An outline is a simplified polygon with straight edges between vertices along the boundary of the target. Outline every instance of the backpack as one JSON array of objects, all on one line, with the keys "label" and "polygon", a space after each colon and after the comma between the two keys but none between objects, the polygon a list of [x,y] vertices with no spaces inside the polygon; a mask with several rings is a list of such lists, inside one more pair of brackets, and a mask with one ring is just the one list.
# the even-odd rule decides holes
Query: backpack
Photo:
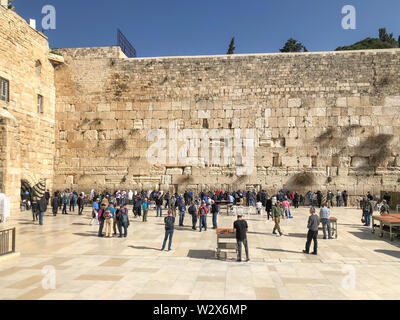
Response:
[{"label": "backpack", "polygon": [[171,216],[169,216],[165,218],[165,228],[168,229],[172,229],[174,225],[173,217]]},{"label": "backpack", "polygon": [[188,210],[189,214],[194,215],[196,214],[196,209],[194,204],[192,204],[189,208]]},{"label": "backpack", "polygon": [[201,216],[205,216],[206,215],[206,211],[204,207],[202,206],[200,209],[200,214]]},{"label": "backpack", "polygon": [[112,217],[111,210],[109,209],[107,209],[104,213],[103,215],[105,219],[111,219]]}]

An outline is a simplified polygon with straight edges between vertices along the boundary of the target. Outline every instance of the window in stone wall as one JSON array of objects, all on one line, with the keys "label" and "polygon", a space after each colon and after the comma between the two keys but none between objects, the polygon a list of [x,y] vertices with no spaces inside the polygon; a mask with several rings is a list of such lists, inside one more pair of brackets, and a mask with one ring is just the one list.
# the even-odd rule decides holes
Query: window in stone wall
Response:
[{"label": "window in stone wall", "polygon": [[0,99],[4,101],[9,101],[9,81],[3,78],[0,78]]},{"label": "window in stone wall", "polygon": [[37,60],[35,65],[35,69],[36,75],[40,77],[41,75],[41,69],[42,65],[40,61],[38,60]]},{"label": "window in stone wall", "polygon": [[203,119],[203,129],[208,129],[209,128],[208,119]]},{"label": "window in stone wall", "polygon": [[282,165],[280,160],[279,153],[274,153],[273,156],[273,166],[276,167],[280,167]]},{"label": "window in stone wall", "polygon": [[37,113],[43,113],[43,96],[39,95],[38,94],[37,101]]},{"label": "window in stone wall", "polygon": [[311,156],[312,167],[317,167],[317,156]]}]

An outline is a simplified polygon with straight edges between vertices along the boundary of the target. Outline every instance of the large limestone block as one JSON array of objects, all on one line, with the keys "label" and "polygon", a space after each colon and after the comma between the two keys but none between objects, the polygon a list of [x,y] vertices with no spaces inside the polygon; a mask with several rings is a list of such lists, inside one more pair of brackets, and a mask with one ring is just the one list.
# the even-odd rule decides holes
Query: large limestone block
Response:
[{"label": "large limestone block", "polygon": [[336,106],[339,107],[347,107],[347,98],[345,97],[341,97],[337,98],[336,102]]},{"label": "large limestone block", "polygon": [[181,168],[167,168],[166,173],[166,175],[182,175],[183,173],[183,169]]},{"label": "large limestone block", "polygon": [[301,107],[302,103],[302,100],[300,98],[297,98],[293,99],[288,99],[288,108],[297,108]]},{"label": "large limestone block", "polygon": [[348,97],[347,100],[347,106],[350,107],[360,107],[361,105],[361,98],[359,97]]},{"label": "large limestone block", "polygon": [[84,140],[98,140],[98,131],[96,130],[89,130],[84,133]]}]

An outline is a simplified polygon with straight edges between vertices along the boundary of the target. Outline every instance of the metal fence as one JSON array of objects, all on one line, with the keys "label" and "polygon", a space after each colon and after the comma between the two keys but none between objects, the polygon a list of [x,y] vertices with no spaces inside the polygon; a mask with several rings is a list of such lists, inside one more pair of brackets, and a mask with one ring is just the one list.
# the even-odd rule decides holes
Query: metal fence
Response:
[{"label": "metal fence", "polygon": [[15,249],[16,231],[16,227],[12,228],[0,230],[0,256],[11,253],[15,253]]},{"label": "metal fence", "polygon": [[132,58],[136,57],[136,51],[135,49],[129,41],[124,35],[119,28],[118,30],[117,28],[117,44],[128,58]]}]

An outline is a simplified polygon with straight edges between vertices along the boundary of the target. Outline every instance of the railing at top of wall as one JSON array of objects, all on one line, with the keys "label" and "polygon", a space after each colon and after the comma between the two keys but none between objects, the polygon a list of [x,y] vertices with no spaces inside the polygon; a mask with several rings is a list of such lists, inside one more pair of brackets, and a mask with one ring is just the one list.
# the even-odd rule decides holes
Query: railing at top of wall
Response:
[{"label": "railing at top of wall", "polygon": [[0,230],[0,256],[11,253],[15,253],[15,249],[16,231],[16,227],[12,228],[4,229]]}]

